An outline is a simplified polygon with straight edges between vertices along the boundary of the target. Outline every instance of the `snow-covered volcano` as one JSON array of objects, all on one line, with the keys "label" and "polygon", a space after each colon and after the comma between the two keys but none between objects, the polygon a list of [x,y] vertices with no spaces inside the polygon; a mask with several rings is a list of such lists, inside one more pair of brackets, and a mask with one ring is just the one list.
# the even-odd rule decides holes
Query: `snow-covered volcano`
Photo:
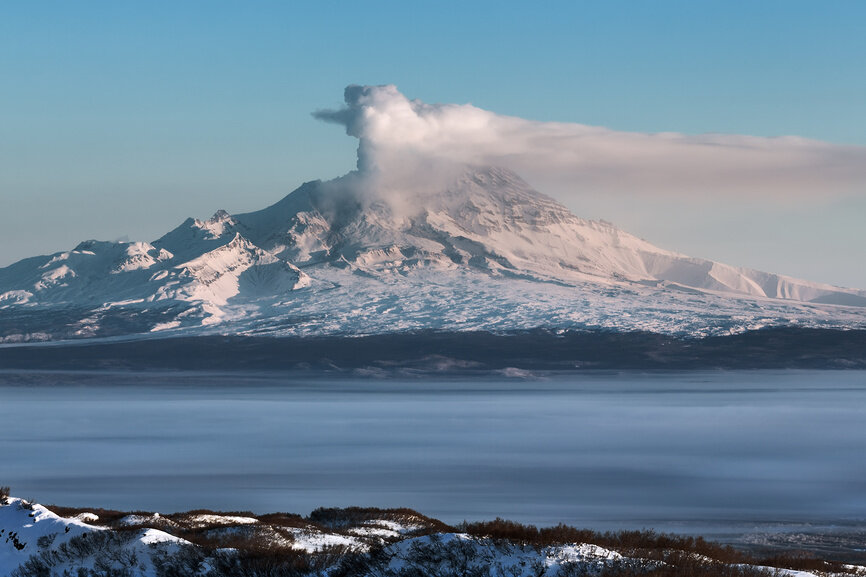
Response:
[{"label": "snow-covered volcano", "polygon": [[376,180],[355,172],[334,181],[306,183],[274,205],[256,212],[234,215],[219,210],[209,221],[189,219],[153,243],[82,242],[71,251],[27,259],[0,270],[0,338],[7,342],[171,331],[290,335],[377,333],[416,329],[504,331],[542,327],[554,329],[606,328],[700,335],[734,332],[770,325],[866,327],[866,291],[840,288],[693,258],[662,249],[604,222],[583,220],[552,199],[536,191],[514,173],[498,167],[466,167],[437,189],[402,196],[399,204],[376,191]]}]

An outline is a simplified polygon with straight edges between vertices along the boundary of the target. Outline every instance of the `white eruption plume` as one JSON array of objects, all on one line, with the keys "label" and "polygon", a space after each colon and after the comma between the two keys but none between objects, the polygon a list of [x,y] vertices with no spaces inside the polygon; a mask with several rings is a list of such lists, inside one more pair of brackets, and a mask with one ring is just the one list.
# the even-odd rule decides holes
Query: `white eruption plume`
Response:
[{"label": "white eruption plume", "polygon": [[387,197],[399,191],[421,193],[457,165],[471,164],[505,166],[538,183],[566,185],[577,193],[681,196],[724,195],[757,195],[774,198],[862,195],[866,190],[866,147],[839,145],[792,136],[769,138],[740,135],[625,132],[573,123],[541,122],[501,115],[467,104],[430,104],[406,98],[395,86],[350,86],[345,89],[345,108],[314,112],[315,118],[344,125],[348,134],[359,138],[358,172],[376,180],[376,188]]}]

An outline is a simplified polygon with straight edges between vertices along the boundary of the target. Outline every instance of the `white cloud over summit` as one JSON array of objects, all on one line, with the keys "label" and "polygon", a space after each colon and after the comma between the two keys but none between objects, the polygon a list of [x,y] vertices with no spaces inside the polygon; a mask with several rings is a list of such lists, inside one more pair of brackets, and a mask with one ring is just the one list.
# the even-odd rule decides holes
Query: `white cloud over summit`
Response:
[{"label": "white cloud over summit", "polygon": [[467,104],[429,104],[403,96],[395,86],[353,86],[346,87],[344,109],[314,112],[315,118],[344,125],[348,134],[359,138],[358,168],[363,172],[393,175],[403,182],[420,168],[452,163],[491,164],[511,168],[534,182],[558,182],[578,193],[683,196],[728,194],[757,195],[772,198],[866,195],[866,147],[846,146],[790,136],[771,138],[740,135],[625,132],[573,123],[542,122],[501,115]]}]

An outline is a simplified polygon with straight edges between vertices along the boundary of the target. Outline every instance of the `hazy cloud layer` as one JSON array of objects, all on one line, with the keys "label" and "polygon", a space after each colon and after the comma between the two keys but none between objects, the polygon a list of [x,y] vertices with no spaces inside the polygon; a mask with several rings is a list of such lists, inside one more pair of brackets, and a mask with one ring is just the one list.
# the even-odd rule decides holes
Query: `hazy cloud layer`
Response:
[{"label": "hazy cloud layer", "polygon": [[841,196],[866,193],[866,147],[844,146],[792,136],[769,138],[740,135],[625,132],[573,123],[541,122],[500,115],[468,104],[430,104],[406,98],[395,86],[352,86],[345,88],[346,106],[339,110],[314,112],[315,118],[344,125],[348,134],[359,138],[358,167],[363,173],[388,175],[390,186],[405,184],[420,169],[431,175],[450,163],[494,164],[509,167],[533,181],[559,182],[573,188],[574,192],[684,195],[741,194],[783,198]]}]

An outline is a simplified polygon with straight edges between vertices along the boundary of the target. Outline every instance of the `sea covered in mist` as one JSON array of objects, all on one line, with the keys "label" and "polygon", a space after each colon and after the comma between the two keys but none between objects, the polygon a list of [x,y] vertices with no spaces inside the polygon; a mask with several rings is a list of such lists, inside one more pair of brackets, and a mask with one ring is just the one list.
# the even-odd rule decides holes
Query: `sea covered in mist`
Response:
[{"label": "sea covered in mist", "polygon": [[63,505],[170,512],[195,509],[308,512],[322,506],[408,507],[450,523],[499,517],[542,525],[561,523],[598,529],[644,528],[719,535],[778,528],[866,525],[866,371],[591,372],[538,378],[408,379],[345,378],[326,380],[275,372],[68,372],[2,371],[0,381],[0,484],[11,485],[15,495]]}]

